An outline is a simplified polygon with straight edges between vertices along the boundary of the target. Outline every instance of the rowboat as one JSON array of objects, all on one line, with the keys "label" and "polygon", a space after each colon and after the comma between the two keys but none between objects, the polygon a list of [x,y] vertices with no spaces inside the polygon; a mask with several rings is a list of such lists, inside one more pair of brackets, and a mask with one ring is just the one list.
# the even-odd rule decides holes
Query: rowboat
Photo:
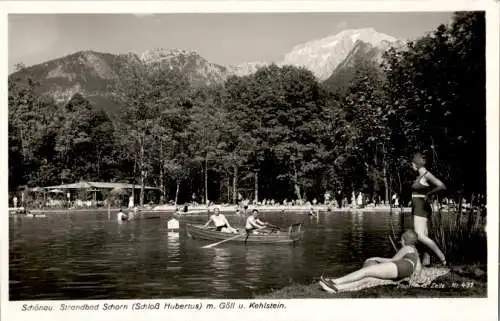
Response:
[{"label": "rowboat", "polygon": [[[198,239],[214,241],[222,241],[234,237],[228,242],[235,243],[266,244],[288,244],[298,242],[301,238],[303,234],[301,230],[301,224],[297,223],[290,226],[287,231],[273,231],[270,233],[248,234],[248,238],[245,230],[240,228],[238,233],[238,234],[223,232],[208,228],[206,228],[202,225],[186,224],[187,232],[190,237],[194,239]],[[238,235],[239,233],[240,237],[233,238]]]}]

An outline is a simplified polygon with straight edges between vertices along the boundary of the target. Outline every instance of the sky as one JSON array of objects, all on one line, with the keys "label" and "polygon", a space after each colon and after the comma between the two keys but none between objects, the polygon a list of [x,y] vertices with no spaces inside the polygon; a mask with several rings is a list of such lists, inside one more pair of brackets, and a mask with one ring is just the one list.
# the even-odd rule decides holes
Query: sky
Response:
[{"label": "sky", "polygon": [[112,53],[141,53],[149,49],[155,48],[195,50],[210,62],[227,66],[247,62],[278,62],[296,45],[335,34],[343,30],[372,27],[377,31],[401,39],[415,39],[434,29],[440,24],[449,22],[452,16],[452,12],[430,12],[414,13],[394,12],[392,13],[286,13],[210,14],[206,13],[182,14],[8,14],[8,47],[9,73],[13,72],[15,64],[22,63],[28,66],[64,56],[82,50],[89,50]]}]

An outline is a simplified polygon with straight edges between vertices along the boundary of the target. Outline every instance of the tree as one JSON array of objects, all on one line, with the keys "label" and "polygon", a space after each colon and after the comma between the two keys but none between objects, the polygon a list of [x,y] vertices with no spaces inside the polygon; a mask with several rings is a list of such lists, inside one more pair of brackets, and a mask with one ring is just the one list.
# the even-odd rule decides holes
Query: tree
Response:
[{"label": "tree", "polygon": [[254,75],[240,79],[231,79],[226,84],[229,100],[229,118],[234,122],[240,124],[242,132],[247,133],[252,137],[252,145],[256,148],[249,154],[249,160],[255,169],[259,169],[270,162],[276,162],[281,171],[275,173],[278,179],[292,183],[295,195],[298,199],[302,199],[302,189],[312,186],[308,175],[316,169],[317,161],[316,153],[319,149],[317,138],[317,133],[322,130],[323,124],[320,118],[322,109],[323,97],[318,83],[310,71],[290,66],[280,67],[273,65],[261,69]]},{"label": "tree", "polygon": [[157,64],[144,65],[140,64],[131,64],[125,68],[122,77],[115,87],[118,93],[115,98],[123,105],[125,110],[124,125],[122,131],[123,143],[133,156],[134,166],[133,177],[139,172],[141,189],[140,196],[140,204],[143,205],[144,197],[144,188],[146,181],[154,176],[155,168],[160,171],[162,184],[163,180],[164,161],[163,157],[165,144],[172,142],[171,131],[165,118],[168,114],[166,110],[174,108],[184,100],[179,93],[184,93],[189,86],[186,78],[177,72],[168,70]]},{"label": "tree", "polygon": [[89,101],[80,94],[75,94],[66,105],[61,108],[59,112],[59,116],[60,126],[58,130],[55,147],[58,154],[58,161],[61,169],[61,181],[73,181],[77,179],[96,180],[107,179],[114,163],[112,159],[114,144],[114,129],[110,119],[106,115],[103,110],[97,108]]},{"label": "tree", "polygon": [[[23,184],[31,184],[36,185],[55,182],[53,178],[49,175],[37,173],[41,169],[51,171],[55,165],[53,161],[55,156],[54,149],[55,134],[58,126],[57,111],[57,107],[52,100],[48,97],[38,95],[37,91],[39,84],[30,77],[26,77],[9,79],[9,95],[8,99],[9,107],[9,173],[13,179],[11,187],[17,186]],[[47,165],[44,167],[40,167],[42,163]],[[21,162],[15,163],[16,159]]]},{"label": "tree", "polygon": [[[405,51],[390,51],[386,57],[387,85],[386,90],[391,101],[387,112],[391,126],[399,131],[393,131],[392,139],[396,150],[400,152],[401,157],[407,157],[416,150],[426,150],[435,172],[446,180],[450,192],[455,193],[485,192],[485,108],[485,27],[484,12],[456,13],[450,26],[441,25],[436,30],[408,45]],[[468,155],[476,155],[472,160]]]},{"label": "tree", "polygon": [[191,115],[188,130],[191,136],[190,152],[194,156],[194,160],[200,164],[203,169],[204,175],[204,202],[208,202],[208,180],[209,162],[217,159],[222,154],[219,148],[221,139],[221,131],[225,118],[225,114],[222,109],[221,89],[216,87],[197,88],[193,93],[192,102],[193,106],[191,110]]},{"label": "tree", "polygon": [[378,194],[380,190],[380,184],[384,184],[385,192],[384,199],[389,200],[386,156],[389,151],[388,131],[390,130],[383,115],[386,104],[383,88],[384,79],[380,70],[374,62],[364,61],[359,61],[357,65],[354,78],[343,100],[343,115],[348,126],[338,126],[339,130],[343,131],[342,135],[347,138],[346,147],[343,154],[344,158],[350,160],[351,167],[356,174],[352,173],[352,177],[362,178],[356,182],[358,189],[362,188],[373,193]]}]

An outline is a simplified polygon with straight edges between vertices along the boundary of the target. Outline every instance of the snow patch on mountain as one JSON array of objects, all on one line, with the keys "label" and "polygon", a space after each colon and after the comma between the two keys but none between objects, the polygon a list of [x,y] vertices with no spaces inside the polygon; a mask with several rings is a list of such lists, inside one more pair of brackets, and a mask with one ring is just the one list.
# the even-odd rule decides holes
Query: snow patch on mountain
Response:
[{"label": "snow patch on mountain", "polygon": [[320,80],[324,80],[328,78],[339,64],[345,59],[354,48],[357,42],[360,41],[367,43],[375,47],[384,47],[385,50],[390,44],[397,43],[398,39],[388,35],[378,32],[372,28],[358,29],[345,30],[337,34],[320,39],[313,40],[296,46],[286,55],[280,65],[292,65],[300,67],[304,67],[312,71]]}]

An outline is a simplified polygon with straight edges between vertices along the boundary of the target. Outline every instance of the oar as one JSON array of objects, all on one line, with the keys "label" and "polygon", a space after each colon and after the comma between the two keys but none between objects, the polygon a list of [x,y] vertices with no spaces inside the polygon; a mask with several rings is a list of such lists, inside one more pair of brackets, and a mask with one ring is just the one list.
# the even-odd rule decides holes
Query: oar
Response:
[{"label": "oar", "polygon": [[234,236],[224,240],[204,246],[201,248],[210,248],[214,247],[218,245],[226,242],[243,236],[242,234],[238,234]]},{"label": "oar", "polygon": [[271,229],[280,230],[280,227],[276,226],[277,225],[269,224],[269,222],[266,226],[266,227],[270,227]]}]

